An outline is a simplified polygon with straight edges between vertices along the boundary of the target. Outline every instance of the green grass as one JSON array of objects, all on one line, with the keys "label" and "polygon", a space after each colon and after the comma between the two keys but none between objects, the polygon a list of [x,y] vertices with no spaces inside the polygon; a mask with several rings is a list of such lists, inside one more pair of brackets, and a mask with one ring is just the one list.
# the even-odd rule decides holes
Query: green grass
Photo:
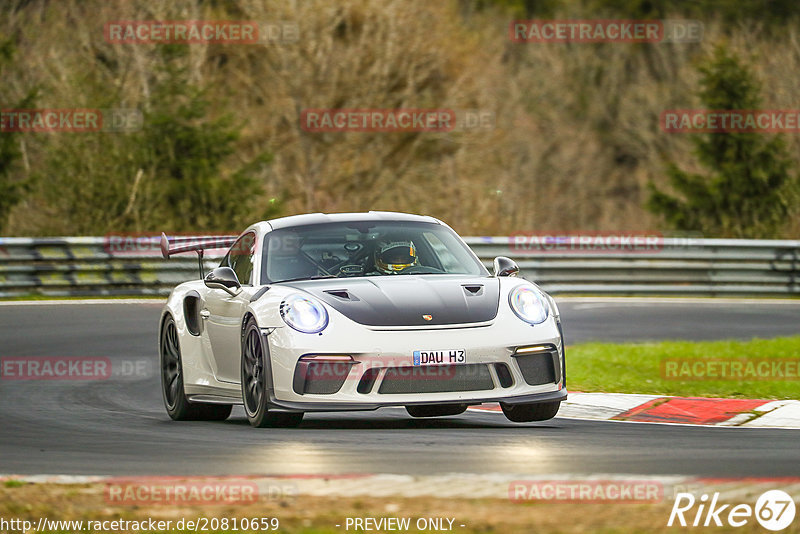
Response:
[{"label": "green grass", "polygon": [[12,479],[10,480],[6,480],[3,484],[5,488],[14,488],[21,487],[25,485],[25,482],[17,480]]},{"label": "green grass", "polygon": [[682,396],[781,399],[800,399],[800,382],[798,378],[758,380],[681,379],[667,378],[662,367],[662,360],[671,359],[691,362],[695,360],[738,360],[743,362],[766,359],[790,359],[796,362],[800,359],[800,336],[764,340],[760,339],[745,342],[735,341],[691,342],[678,341],[618,344],[608,343],[588,343],[567,347],[567,373],[569,389],[574,391],[633,393]]}]

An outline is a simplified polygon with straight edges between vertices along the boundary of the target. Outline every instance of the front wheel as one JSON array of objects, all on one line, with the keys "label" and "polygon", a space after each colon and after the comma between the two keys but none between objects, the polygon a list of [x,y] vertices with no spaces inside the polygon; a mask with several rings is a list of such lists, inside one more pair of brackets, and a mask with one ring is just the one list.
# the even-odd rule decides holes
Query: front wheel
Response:
[{"label": "front wheel", "polygon": [[226,420],[232,411],[232,405],[223,405],[189,402],[185,394],[183,376],[182,361],[177,329],[172,315],[166,317],[163,323],[160,338],[160,358],[162,395],[168,415],[174,420]]},{"label": "front wheel", "polygon": [[501,407],[504,414],[510,421],[522,423],[524,422],[543,421],[551,419],[557,414],[560,406],[560,401],[550,402],[531,404],[509,404],[501,403]]},{"label": "front wheel", "polygon": [[293,427],[299,425],[303,418],[303,412],[278,412],[270,411],[268,406],[269,394],[269,352],[260,330],[254,319],[250,318],[247,322],[242,340],[241,378],[243,403],[248,420],[252,426],[259,428],[270,427]]}]

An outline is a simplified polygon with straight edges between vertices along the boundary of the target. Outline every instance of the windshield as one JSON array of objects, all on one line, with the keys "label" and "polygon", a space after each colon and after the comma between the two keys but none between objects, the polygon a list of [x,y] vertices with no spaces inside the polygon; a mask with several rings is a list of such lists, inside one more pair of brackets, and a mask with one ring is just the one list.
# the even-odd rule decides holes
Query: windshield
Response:
[{"label": "windshield", "polygon": [[382,222],[362,221],[360,222],[319,224],[275,230],[265,236],[262,269],[262,283],[319,278],[410,275],[415,274],[454,274],[479,276],[488,274],[482,264],[476,260],[462,240],[448,227],[435,223],[413,222]]}]

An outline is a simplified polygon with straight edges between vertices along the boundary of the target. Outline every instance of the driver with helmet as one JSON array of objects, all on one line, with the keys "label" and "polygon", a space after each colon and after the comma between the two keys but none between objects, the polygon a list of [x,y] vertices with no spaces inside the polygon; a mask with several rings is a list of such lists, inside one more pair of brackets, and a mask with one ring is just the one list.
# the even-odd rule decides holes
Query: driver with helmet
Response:
[{"label": "driver with helmet", "polygon": [[375,255],[375,266],[378,271],[383,274],[398,274],[410,268],[419,264],[419,260],[415,246],[412,241],[398,241],[384,244],[377,248]]}]

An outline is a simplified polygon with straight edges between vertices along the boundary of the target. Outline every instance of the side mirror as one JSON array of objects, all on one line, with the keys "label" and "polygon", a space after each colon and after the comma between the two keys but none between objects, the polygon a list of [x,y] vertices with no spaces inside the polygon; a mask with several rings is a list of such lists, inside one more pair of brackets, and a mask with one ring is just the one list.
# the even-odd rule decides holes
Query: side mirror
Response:
[{"label": "side mirror", "polygon": [[241,285],[234,271],[229,267],[218,267],[208,273],[204,280],[206,286],[213,289],[222,289],[232,296],[236,296],[241,288]]},{"label": "side mirror", "polygon": [[494,259],[493,264],[494,276],[499,277],[511,276],[512,277],[517,275],[519,271],[519,267],[516,262],[509,258],[503,256],[499,256]]}]

